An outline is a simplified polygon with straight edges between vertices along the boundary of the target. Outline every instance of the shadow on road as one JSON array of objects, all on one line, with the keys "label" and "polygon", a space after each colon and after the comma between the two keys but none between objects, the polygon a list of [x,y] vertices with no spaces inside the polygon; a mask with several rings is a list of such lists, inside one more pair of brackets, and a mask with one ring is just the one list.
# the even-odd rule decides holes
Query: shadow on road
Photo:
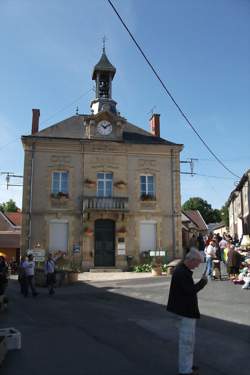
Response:
[{"label": "shadow on road", "polygon": [[[177,374],[177,336],[176,321],[171,314],[167,313],[163,305],[119,294],[120,288],[98,287],[81,282],[73,285],[57,289],[55,296],[49,296],[46,289],[41,288],[39,296],[35,298],[30,297],[25,300],[20,294],[16,281],[11,281],[8,290],[10,301],[8,311],[0,314],[0,328],[14,327],[22,333],[22,349],[18,351],[9,351],[1,369],[1,375],[51,375],[126,375]],[[196,363],[202,368],[201,375],[234,374],[249,375],[249,370],[247,363],[249,356],[250,339],[249,326],[237,324],[203,315],[197,326]],[[163,290],[162,294],[168,294],[168,290]]]}]

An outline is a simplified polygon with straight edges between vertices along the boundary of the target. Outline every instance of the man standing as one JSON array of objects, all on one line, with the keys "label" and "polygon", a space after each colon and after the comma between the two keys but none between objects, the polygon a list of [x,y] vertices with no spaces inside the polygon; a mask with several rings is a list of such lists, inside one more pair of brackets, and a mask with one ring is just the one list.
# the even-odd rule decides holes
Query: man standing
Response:
[{"label": "man standing", "polygon": [[195,284],[192,277],[192,270],[199,266],[202,261],[202,257],[199,251],[192,247],[186,255],[184,261],[177,266],[173,274],[171,282],[168,302],[167,306],[167,310],[177,315],[180,319],[179,324],[179,375],[192,375],[197,368],[193,364],[193,359],[195,339],[195,334],[196,320],[200,318],[200,314],[198,306],[198,301],[197,294],[207,283],[207,278],[204,274],[198,283]]},{"label": "man standing", "polygon": [[51,295],[55,293],[54,288],[55,283],[56,283],[55,264],[57,260],[58,259],[62,256],[62,252],[60,251],[58,256],[57,256],[53,258],[52,253],[50,253],[49,252],[47,261],[45,263],[44,268],[45,274],[47,278],[47,285],[49,290],[49,294]]},{"label": "man standing", "polygon": [[216,258],[216,244],[214,240],[211,240],[208,246],[206,247],[205,251],[207,267],[207,274],[210,279],[212,278],[213,264],[213,259]]}]

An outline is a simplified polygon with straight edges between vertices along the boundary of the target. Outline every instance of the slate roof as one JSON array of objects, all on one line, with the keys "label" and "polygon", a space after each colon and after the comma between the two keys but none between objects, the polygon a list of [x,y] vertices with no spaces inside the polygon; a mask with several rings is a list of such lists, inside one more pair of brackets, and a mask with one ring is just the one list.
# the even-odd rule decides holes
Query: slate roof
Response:
[{"label": "slate roof", "polygon": [[136,133],[130,132],[123,132],[123,139],[125,143],[140,144],[155,144],[174,145],[178,145],[174,143],[166,140],[162,138],[151,135],[144,135]]},{"label": "slate roof", "polygon": [[107,57],[106,53],[104,52],[103,52],[101,57],[99,61],[95,66],[93,71],[92,78],[94,81],[96,78],[96,73],[98,72],[105,71],[110,72],[112,73],[112,77],[114,77],[116,70],[116,69],[110,62]]},{"label": "slate roof", "polygon": [[186,210],[188,211],[184,211],[184,213],[190,220],[196,224],[199,229],[200,230],[205,231],[203,230],[208,230],[208,229],[207,225],[199,211],[200,210]]},{"label": "slate roof", "polygon": [[[68,118],[46,128],[41,130],[35,134],[32,135],[22,136],[22,140],[32,137],[62,139],[70,139],[83,140],[83,126],[85,118],[89,118],[89,115],[76,115]],[[181,144],[177,144],[164,139],[159,137],[153,136],[150,132],[143,129],[133,124],[126,121],[124,125],[123,137],[122,141],[125,143],[136,144],[157,144],[173,146],[184,146]]]}]

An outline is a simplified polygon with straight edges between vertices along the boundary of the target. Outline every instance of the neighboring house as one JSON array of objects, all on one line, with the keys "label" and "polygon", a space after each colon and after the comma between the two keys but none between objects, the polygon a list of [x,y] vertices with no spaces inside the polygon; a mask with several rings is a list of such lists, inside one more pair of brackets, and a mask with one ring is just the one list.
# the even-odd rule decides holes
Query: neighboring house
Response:
[{"label": "neighboring house", "polygon": [[225,224],[224,222],[219,222],[221,223],[211,223],[207,225],[208,227],[208,232],[211,233],[211,232],[215,234],[220,234],[218,235],[223,236],[224,233],[228,233],[228,229]]},{"label": "neighboring house", "polygon": [[19,261],[20,255],[20,247],[21,225],[21,220],[22,216],[21,212],[12,212],[2,213],[0,210],[0,255],[4,256],[8,262],[14,259],[14,260]]},{"label": "neighboring house", "polygon": [[199,210],[186,210],[188,211],[184,211],[184,214],[196,225],[197,229],[193,231],[193,234],[198,235],[200,232],[202,235],[206,235],[208,231],[208,227]]},{"label": "neighboring house", "polygon": [[249,186],[250,176],[250,170],[247,170],[236,187],[231,193],[227,202],[227,206],[229,211],[229,231],[233,238],[236,234],[240,240],[243,235],[250,235],[250,190]]},{"label": "neighboring house", "polygon": [[86,270],[95,267],[109,267],[126,268],[128,256],[135,263],[139,261],[141,252],[163,248],[167,249],[169,258],[182,257],[180,182],[180,155],[183,145],[173,143],[160,137],[160,115],[153,113],[150,122],[150,131],[146,131],[128,122],[116,109],[116,103],[112,98],[112,81],[116,71],[103,50],[100,61],[94,68],[92,77],[96,85],[96,97],[91,103],[91,113],[73,116],[45,129],[39,131],[39,110],[33,109],[32,134],[22,138],[25,155],[23,201],[23,221],[21,247],[23,253],[39,244],[48,251],[62,250],[80,262]]},{"label": "neighboring house", "polygon": [[192,238],[197,239],[197,238],[199,234],[206,235],[208,231],[208,227],[199,211],[197,210],[189,210],[182,212],[182,236],[183,246],[184,250],[189,248],[192,241]]}]

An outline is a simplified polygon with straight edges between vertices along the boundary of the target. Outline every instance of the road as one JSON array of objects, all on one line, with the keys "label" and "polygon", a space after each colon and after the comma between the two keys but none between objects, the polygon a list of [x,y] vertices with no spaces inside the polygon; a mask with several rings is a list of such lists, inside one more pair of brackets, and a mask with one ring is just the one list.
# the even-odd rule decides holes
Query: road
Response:
[{"label": "road", "polygon": [[[16,327],[22,334],[22,349],[18,351],[9,351],[1,369],[1,375],[60,375],[148,375],[154,373],[170,375],[177,374],[177,339],[176,320],[164,310],[171,278],[163,277],[105,281],[82,282],[66,287],[58,288],[55,296],[49,296],[46,289],[40,289],[39,297],[25,299],[20,295],[16,281],[11,281],[8,290],[10,301],[8,311],[0,314],[0,327]],[[206,288],[199,293],[199,303],[202,317],[197,326],[196,363],[200,366],[202,375],[249,375],[248,363],[250,343],[250,290],[244,290],[228,281],[213,281],[208,284]],[[194,277],[199,277],[198,270]]]}]

